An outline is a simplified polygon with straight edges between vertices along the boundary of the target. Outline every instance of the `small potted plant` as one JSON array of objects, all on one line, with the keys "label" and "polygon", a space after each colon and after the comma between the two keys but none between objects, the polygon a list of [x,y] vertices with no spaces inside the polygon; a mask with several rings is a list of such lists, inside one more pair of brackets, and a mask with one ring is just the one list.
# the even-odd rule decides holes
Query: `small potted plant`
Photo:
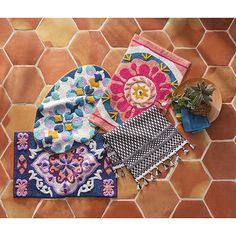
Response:
[{"label": "small potted plant", "polygon": [[195,115],[207,116],[211,110],[211,106],[210,102],[213,101],[211,97],[215,89],[211,84],[206,85],[204,81],[199,83],[195,86],[186,86],[182,95],[173,93],[168,96],[172,99],[172,102],[173,108],[177,118],[181,118],[181,108],[185,108]]},{"label": "small potted plant", "polygon": [[[200,127],[202,122],[204,128],[209,127],[209,123],[207,119],[207,116],[211,110],[212,95],[215,89],[212,84],[207,84],[203,81],[196,84],[196,86],[186,86],[182,94],[173,93],[168,96],[172,99],[172,104],[175,115],[177,119],[182,120],[184,127],[188,121],[188,125],[192,125],[196,127]],[[194,131],[194,127],[188,128],[190,132]],[[197,130],[201,130],[200,128]]]}]

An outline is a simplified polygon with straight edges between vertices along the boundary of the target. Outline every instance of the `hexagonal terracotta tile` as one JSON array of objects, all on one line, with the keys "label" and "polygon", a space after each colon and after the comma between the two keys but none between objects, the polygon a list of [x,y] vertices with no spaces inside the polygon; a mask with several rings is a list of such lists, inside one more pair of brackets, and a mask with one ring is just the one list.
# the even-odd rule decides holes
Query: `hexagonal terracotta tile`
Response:
[{"label": "hexagonal terracotta tile", "polygon": [[0,203],[0,218],[6,218],[7,217],[5,212],[2,206],[1,205]]},{"label": "hexagonal terracotta tile", "polygon": [[142,36],[166,49],[170,51],[173,51],[173,46],[171,42],[165,33],[161,31],[151,31],[145,32],[147,31],[143,32],[142,31],[141,36]]},{"label": "hexagonal terracotta tile", "polygon": [[139,210],[137,206],[134,201],[112,201],[112,202],[103,217],[106,218],[142,218],[142,215]]},{"label": "hexagonal terracotta tile", "polygon": [[235,73],[236,73],[236,56],[235,56],[231,64],[231,66]]},{"label": "hexagonal terracotta tile", "polygon": [[204,29],[199,20],[195,18],[192,19],[188,18],[171,18],[173,19],[169,19],[166,25],[165,30],[169,35],[171,39],[175,46],[180,47],[195,47],[199,42],[203,35],[204,31]]},{"label": "hexagonal terracotta tile", "polygon": [[13,70],[11,71],[4,84],[4,86],[13,103],[34,103],[44,85],[43,81],[36,67],[13,67]]},{"label": "hexagonal terracotta tile", "polygon": [[208,175],[207,175],[200,162],[190,162],[184,161],[179,164],[176,168],[172,176],[171,177],[171,181],[173,184],[180,197],[187,198],[202,198],[210,182],[210,179]]},{"label": "hexagonal terracotta tile", "polygon": [[35,104],[37,105],[35,106],[39,106],[45,98],[46,96],[52,88],[54,86],[52,85],[48,85],[44,86],[44,87],[41,92]]},{"label": "hexagonal terracotta tile", "polygon": [[234,142],[212,142],[210,146],[206,153],[204,158],[203,161],[205,165],[214,179],[236,179],[236,160],[235,156],[236,150],[236,146]]},{"label": "hexagonal terracotta tile", "polygon": [[11,105],[10,101],[4,89],[2,88],[4,87],[0,87],[0,102],[1,100],[0,105],[0,121],[1,121],[3,117],[6,113],[7,112]]},{"label": "hexagonal terracotta tile", "polygon": [[179,205],[177,207],[172,217],[175,218],[209,218],[211,217],[203,201],[195,200],[183,200],[185,201],[181,201]]},{"label": "hexagonal terracotta tile", "polygon": [[112,47],[126,47],[129,45],[130,41],[135,33],[139,34],[140,30],[136,23],[134,19],[130,18],[109,18],[105,23],[105,24],[102,29],[102,32]]},{"label": "hexagonal terracotta tile", "polygon": [[30,65],[34,65],[41,54],[43,52],[44,48],[38,37],[36,33],[32,31],[16,31],[6,45],[5,49],[9,57],[13,64],[18,65],[26,64]]},{"label": "hexagonal terracotta tile", "polygon": [[143,31],[144,30],[159,30],[163,29],[166,24],[168,20],[168,18],[136,18],[136,20],[137,20],[139,24]]},{"label": "hexagonal terracotta tile", "polygon": [[21,131],[31,131],[33,130],[34,120],[35,120],[36,108],[34,105],[13,105],[7,115],[2,122],[8,134],[12,141],[14,138],[14,132]]},{"label": "hexagonal terracotta tile", "polygon": [[11,182],[7,187],[3,193],[2,198],[2,202],[7,213],[8,217],[19,218],[27,218],[32,217],[33,214],[36,207],[40,200],[41,199],[33,198],[13,198],[13,183],[11,180]]},{"label": "hexagonal terracotta tile", "polygon": [[0,182],[0,195],[7,184],[9,179],[8,178],[6,173],[0,161],[0,171],[1,175]]},{"label": "hexagonal terracotta tile", "polygon": [[73,18],[73,20],[74,20],[76,24],[80,31],[81,30],[92,30],[99,29],[102,25],[106,18]]},{"label": "hexagonal terracotta tile", "polygon": [[109,51],[109,47],[103,37],[101,33],[97,31],[80,31],[73,40],[69,48],[76,61],[78,65],[89,64],[93,64],[100,65],[103,59],[108,52]]},{"label": "hexagonal terracotta tile", "polygon": [[214,217],[227,218],[225,217],[235,218],[236,216],[236,206],[235,202],[236,192],[236,183],[232,181],[221,181],[219,182],[212,182],[212,183],[205,197],[205,201]]},{"label": "hexagonal terracotta tile", "polygon": [[203,24],[206,28],[208,30],[227,30],[232,22],[233,18],[201,18],[201,20]]},{"label": "hexagonal terracotta tile", "polygon": [[11,23],[14,29],[19,30],[30,30],[35,29],[38,25],[41,19],[42,18],[10,18],[9,20]]},{"label": "hexagonal terracotta tile", "polygon": [[194,150],[186,146],[187,149],[189,149],[189,153],[186,155],[185,156],[181,150],[180,152],[181,158],[184,159],[188,160],[191,159],[200,159],[203,153],[207,147],[210,142],[210,139],[206,131],[205,130],[197,133],[189,133],[184,131],[182,124],[179,124],[177,127],[178,130],[190,143],[195,144],[195,148]]},{"label": "hexagonal terracotta tile", "polygon": [[39,208],[36,212],[34,216],[34,218],[70,218],[74,217],[67,203],[64,199],[62,200],[58,200],[60,199],[54,200],[54,199],[52,200],[43,200],[43,201]]},{"label": "hexagonal terracotta tile", "polygon": [[235,110],[236,110],[236,95],[235,98],[233,100],[232,104]]},{"label": "hexagonal terracotta tile", "polygon": [[0,85],[4,79],[9,71],[11,67],[11,64],[7,57],[7,56],[3,50],[1,48],[0,51]]},{"label": "hexagonal terracotta tile", "polygon": [[173,52],[176,54],[192,63],[190,67],[187,71],[186,75],[184,76],[184,80],[194,78],[201,78],[203,75],[206,69],[206,65],[201,58],[198,52],[194,49],[177,49]]},{"label": "hexagonal terracotta tile", "polygon": [[55,49],[51,48],[46,50],[42,57],[41,57],[38,65],[42,72],[44,76],[46,84],[53,84],[60,79],[60,77],[76,67],[78,67],[77,66],[66,49]]},{"label": "hexagonal terracotta tile", "polygon": [[169,217],[178,202],[178,198],[168,182],[164,181],[155,181],[157,182],[152,182],[150,183],[142,189],[137,199],[137,202],[141,208],[146,218],[147,217]]},{"label": "hexagonal terracotta tile", "polygon": [[230,35],[233,37],[235,44],[236,42],[236,19],[234,19],[234,21],[231,26],[229,30]]},{"label": "hexagonal terracotta tile", "polygon": [[236,47],[226,32],[206,32],[203,39],[198,47],[198,49],[201,54],[209,66],[210,65],[228,65],[232,57],[236,51]]},{"label": "hexagonal terracotta tile", "polygon": [[220,90],[222,96],[223,102],[231,102],[231,101],[236,93],[236,77],[230,67],[210,67],[209,69],[208,67],[207,74],[203,77],[208,80],[209,80],[215,84]]},{"label": "hexagonal terracotta tile", "polygon": [[235,124],[236,116],[236,112],[231,105],[223,104],[221,111],[218,117],[211,125],[207,130],[207,132],[209,135],[211,139],[216,140],[228,139],[232,139],[235,137],[236,133],[236,128]]},{"label": "hexagonal terracotta tile", "polygon": [[1,18],[0,21],[0,30],[1,28],[0,35],[0,47],[4,47],[2,46],[4,45],[11,34],[13,30],[12,29],[7,19],[3,18]]},{"label": "hexagonal terracotta tile", "polygon": [[124,169],[125,176],[124,177],[120,177],[117,179],[118,183],[118,198],[123,198],[128,199],[135,198],[136,194],[138,193],[137,188],[137,186],[132,176],[128,170],[126,169]]},{"label": "hexagonal terracotta tile", "polygon": [[1,139],[0,144],[0,157],[1,155],[7,146],[8,144],[8,139],[1,125],[0,126],[0,141]]},{"label": "hexagonal terracotta tile", "polygon": [[73,211],[76,217],[85,218],[100,218],[104,212],[110,200],[107,198],[98,198],[88,197],[90,198],[83,197],[85,198],[82,197],[78,198],[67,198],[67,200]]},{"label": "hexagonal terracotta tile", "polygon": [[42,41],[44,42],[45,46],[52,47],[66,47],[70,41],[72,37],[77,31],[77,27],[73,19],[67,18],[45,18],[40,24],[37,29],[37,32]]},{"label": "hexagonal terracotta tile", "polygon": [[111,49],[107,55],[104,59],[103,64],[102,62],[102,67],[104,67],[111,76],[114,74],[118,66],[124,55],[126,51],[126,49]]},{"label": "hexagonal terracotta tile", "polygon": [[13,179],[13,171],[14,155],[14,146],[12,142],[7,148],[1,158],[1,161],[4,167],[11,179]]}]

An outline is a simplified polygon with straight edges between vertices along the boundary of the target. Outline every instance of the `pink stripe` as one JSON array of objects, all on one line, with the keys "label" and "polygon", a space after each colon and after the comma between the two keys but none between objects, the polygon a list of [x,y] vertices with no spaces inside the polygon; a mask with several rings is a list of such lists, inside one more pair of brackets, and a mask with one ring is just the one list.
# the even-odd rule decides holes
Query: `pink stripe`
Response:
[{"label": "pink stripe", "polygon": [[167,59],[175,63],[176,64],[181,66],[187,69],[188,69],[188,66],[186,66],[175,61],[159,53],[155,51],[151,48],[146,45],[139,42],[133,39],[132,41],[136,42],[138,44],[143,46],[147,48],[153,52],[165,58],[166,59]]},{"label": "pink stripe", "polygon": [[95,114],[91,114],[94,116],[102,120],[106,123],[113,127],[117,127],[111,124],[107,121],[101,117]]}]

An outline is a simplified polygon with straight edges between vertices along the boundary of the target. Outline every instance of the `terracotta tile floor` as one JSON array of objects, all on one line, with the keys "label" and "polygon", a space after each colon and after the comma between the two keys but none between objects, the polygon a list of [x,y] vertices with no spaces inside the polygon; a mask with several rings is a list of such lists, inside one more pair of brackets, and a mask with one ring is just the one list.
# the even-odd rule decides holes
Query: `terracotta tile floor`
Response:
[{"label": "terracotta tile floor", "polygon": [[[107,19],[103,18],[75,19],[17,19],[0,19],[0,217],[236,217],[236,147],[235,143],[236,127],[236,38],[236,19]],[[170,113],[168,117],[189,140],[197,145],[177,168],[165,173],[157,183],[152,183],[139,193],[130,174],[126,171],[126,177],[118,180],[119,188],[118,199],[85,198],[47,199],[13,199],[12,192],[13,135],[14,131],[32,131],[36,107],[40,103],[51,87],[63,74],[79,65],[92,63],[103,66],[112,74],[120,61],[130,40],[135,32],[155,42],[192,62],[192,66],[184,79],[199,77],[207,78],[219,86],[221,91],[224,104],[219,117],[208,130],[197,134],[185,134],[181,125],[177,124]]]}]

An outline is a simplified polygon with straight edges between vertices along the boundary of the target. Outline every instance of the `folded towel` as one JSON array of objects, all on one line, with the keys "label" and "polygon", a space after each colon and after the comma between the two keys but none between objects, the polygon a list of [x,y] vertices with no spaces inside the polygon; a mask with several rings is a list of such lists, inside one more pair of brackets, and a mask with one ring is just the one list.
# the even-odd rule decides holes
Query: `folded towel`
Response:
[{"label": "folded towel", "polygon": [[100,134],[95,135],[94,138],[83,144],[71,151],[61,154],[55,154],[51,155],[46,151],[39,147],[35,141],[32,132],[20,132],[15,133],[14,142],[14,189],[13,187],[14,197],[31,197],[50,198],[73,197],[79,196],[86,197],[115,197],[117,194],[117,182],[114,173],[113,174],[111,163],[103,147],[104,139]]},{"label": "folded towel", "polygon": [[[172,158],[176,157],[179,161],[180,159],[178,152],[180,149],[184,149],[184,153],[188,153],[188,150],[184,146],[188,144],[193,148],[195,147],[179,134],[177,130],[162,114],[155,106],[154,106],[139,115],[129,120],[103,135],[106,140],[105,148],[108,150],[108,156],[110,156],[113,166],[114,171],[117,172],[117,169],[123,166],[126,166],[133,176],[138,185],[139,190],[140,189],[142,180],[146,184],[152,179],[158,176],[160,173],[159,165],[163,165],[165,169],[174,165]],[[156,173],[152,173],[155,168]],[[150,175],[150,180],[146,177]]]},{"label": "folded towel", "polygon": [[112,77],[107,89],[102,98],[97,105],[89,119],[92,122],[104,130],[108,131],[137,115],[154,105],[164,112],[167,110],[170,105],[170,100],[167,96],[171,92],[179,85],[190,64],[191,63],[151,42],[137,35],[135,35],[132,40],[123,59]]},{"label": "folded towel", "polygon": [[193,132],[191,133],[199,132],[204,129],[208,128],[210,125],[207,116],[203,116],[197,115],[192,114],[191,112],[184,108],[181,109],[182,117],[182,121],[184,129],[187,132]]}]

